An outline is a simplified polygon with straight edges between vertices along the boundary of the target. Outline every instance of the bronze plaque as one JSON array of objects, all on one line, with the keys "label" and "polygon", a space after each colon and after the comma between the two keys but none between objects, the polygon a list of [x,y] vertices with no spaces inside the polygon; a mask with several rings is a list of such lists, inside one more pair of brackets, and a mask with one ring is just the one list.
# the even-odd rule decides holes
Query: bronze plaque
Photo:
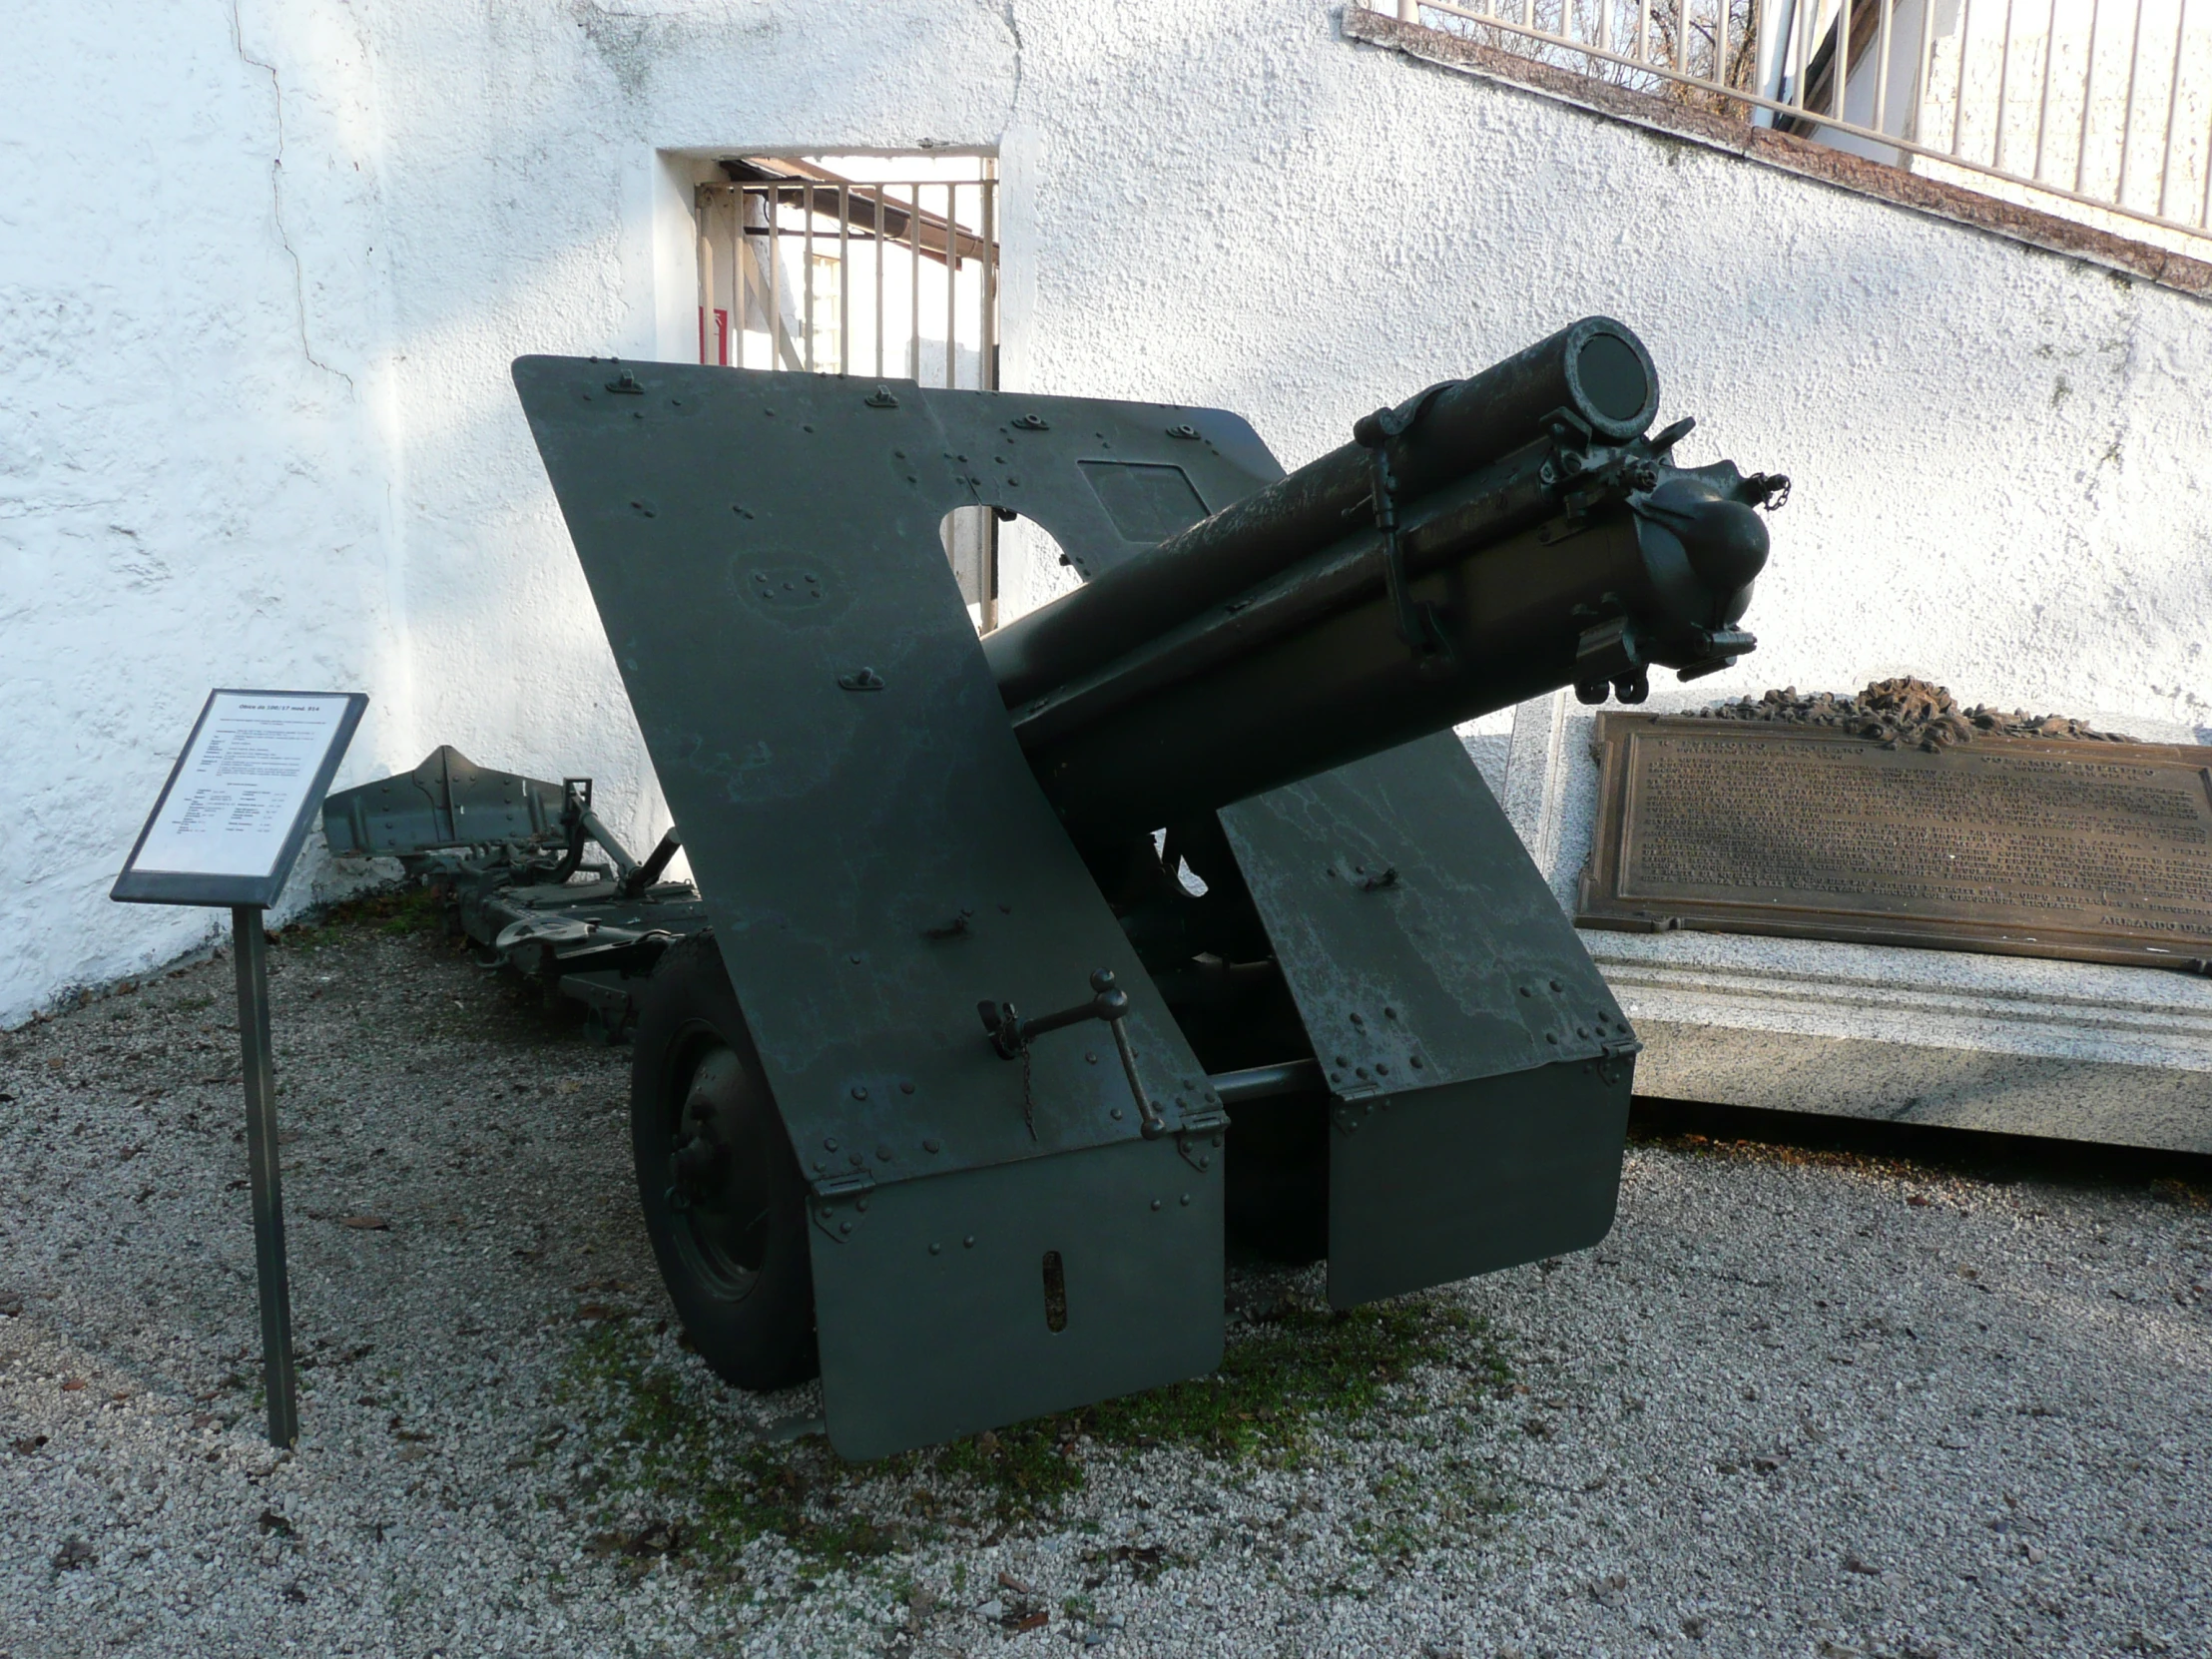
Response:
[{"label": "bronze plaque", "polygon": [[1988,736],[1932,753],[1830,730],[1693,718],[1606,713],[1596,723],[1601,779],[1594,847],[1581,881],[1578,925],[1638,930],[1678,927],[2205,969],[2212,941],[2212,748]]}]

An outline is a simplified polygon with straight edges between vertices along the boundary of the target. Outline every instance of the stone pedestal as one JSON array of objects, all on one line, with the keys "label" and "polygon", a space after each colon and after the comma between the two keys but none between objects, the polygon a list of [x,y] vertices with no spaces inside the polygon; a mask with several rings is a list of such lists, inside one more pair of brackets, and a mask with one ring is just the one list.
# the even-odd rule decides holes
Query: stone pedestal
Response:
[{"label": "stone pedestal", "polygon": [[[1585,929],[1582,937],[1647,1045],[1635,1081],[1643,1095],[1766,1109],[1807,1111],[2195,1152],[2212,1152],[2212,981],[2177,972],[1934,950],[1678,931],[1650,935]],[[1495,736],[1469,739],[1515,826],[1564,908],[1573,911],[1576,879],[1590,848],[1598,775],[1590,753],[1594,713],[1562,693],[1516,710],[1500,770]],[[2110,723],[2148,741],[2191,743],[2200,735],[2125,718]],[[1653,707],[1698,707],[1701,700],[1675,697]]]}]

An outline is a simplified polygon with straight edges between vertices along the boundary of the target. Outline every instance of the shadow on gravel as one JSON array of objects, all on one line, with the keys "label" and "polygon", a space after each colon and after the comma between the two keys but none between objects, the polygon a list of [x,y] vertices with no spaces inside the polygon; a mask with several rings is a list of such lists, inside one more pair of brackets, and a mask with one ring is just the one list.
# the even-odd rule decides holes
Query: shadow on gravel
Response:
[{"label": "shadow on gravel", "polygon": [[2111,1146],[1947,1127],[1734,1107],[1636,1096],[1631,1105],[1630,1141],[1663,1146],[1739,1146],[1781,1155],[1795,1153],[1894,1174],[1958,1177],[1998,1185],[2037,1182],[2087,1191],[2147,1193],[2156,1200],[2202,1208],[2212,1205],[2212,1156]]}]

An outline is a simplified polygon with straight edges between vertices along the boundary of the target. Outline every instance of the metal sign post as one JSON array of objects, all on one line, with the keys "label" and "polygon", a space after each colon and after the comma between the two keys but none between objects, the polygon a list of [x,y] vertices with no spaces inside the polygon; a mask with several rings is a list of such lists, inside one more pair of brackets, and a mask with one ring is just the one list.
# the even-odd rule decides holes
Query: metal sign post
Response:
[{"label": "metal sign post", "polygon": [[275,1098],[273,1048],[263,910],[242,904],[232,909],[247,1127],[247,1142],[265,1361],[265,1386],[272,1443],[285,1447],[297,1443],[297,1416]]},{"label": "metal sign post", "polygon": [[298,1425],[278,1159],[264,911],[278,894],[368,701],[364,694],[216,690],[210,696],[110,895],[116,900],[230,907],[235,951],[252,1211],[255,1229],[270,1439],[279,1447],[296,1444]]}]

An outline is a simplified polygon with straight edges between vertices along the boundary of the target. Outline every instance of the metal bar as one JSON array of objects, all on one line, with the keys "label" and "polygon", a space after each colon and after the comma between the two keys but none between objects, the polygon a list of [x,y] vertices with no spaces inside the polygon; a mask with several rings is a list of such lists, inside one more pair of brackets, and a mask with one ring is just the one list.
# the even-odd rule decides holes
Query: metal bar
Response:
[{"label": "metal bar", "polygon": [[[1798,111],[1805,109],[1806,87],[1806,70],[1810,52],[1810,35],[1817,19],[1818,0],[1800,0],[1792,13],[1795,51],[1795,70],[1791,84],[1791,102]],[[1924,0],[1930,5],[1934,0]]]},{"label": "metal bar", "polygon": [[957,185],[949,181],[946,186],[945,239],[946,299],[945,386],[949,390],[956,385],[956,342],[957,286],[959,270],[957,214]]},{"label": "metal bar", "polygon": [[[1688,0],[1676,0],[1676,38],[1675,69],[1678,74],[1688,79],[1687,54],[1687,44],[1689,33]],[[1572,0],[1562,0],[1562,6],[1570,4]]]},{"label": "metal bar", "polygon": [[986,390],[997,390],[995,308],[998,276],[997,269],[995,199],[995,180],[981,183],[981,217],[983,251],[979,258],[981,276],[980,311],[980,350],[979,387]]},{"label": "metal bar", "polygon": [[[1999,171],[1986,165],[1961,160],[1932,145],[1877,132],[1855,123],[1812,112],[1790,102],[1739,89],[1719,86],[1699,76],[1677,75],[1663,65],[1644,65],[1653,74],[1722,94],[1746,106],[1807,120],[1822,128],[1866,138],[1909,155],[1951,162],[1971,172],[2038,191],[2053,198],[2120,213],[2129,218],[2193,233],[2212,225],[2212,188],[2208,189],[2199,220],[2166,220],[2144,211],[2120,208],[2108,198],[2091,196],[2027,176]],[[1474,13],[1447,0],[1421,0],[1429,10],[1479,21],[1540,43],[1579,51],[1625,67],[1638,67],[1620,54],[1598,54],[1592,47],[1538,30],[1529,30],[1497,18]],[[2212,187],[2212,167],[2207,167],[2207,187]]]},{"label": "metal bar", "polygon": [[1288,1094],[1322,1091],[1324,1085],[1322,1068],[1316,1059],[1302,1059],[1210,1075],[1206,1081],[1226,1107]]},{"label": "metal bar", "polygon": [[2125,200],[2134,131],[2133,119],[2144,7],[2143,0],[2136,0],[2134,26],[2132,33],[2127,86],[2120,140],[2120,164],[2117,185],[2114,192],[2114,202],[2121,202]]},{"label": "metal bar", "polygon": [[1933,19],[1936,0],[1922,0],[1922,22],[1918,55],[1916,61],[1909,138],[1916,145],[1921,139],[1922,117],[1928,90],[1927,79],[1933,52]]},{"label": "metal bar", "polygon": [[1972,0],[1963,0],[1959,38],[1952,127],[1948,154],[1955,159],[1959,154],[1960,136],[1966,85],[1967,54],[1969,49]]},{"label": "metal bar", "polygon": [[1875,50],[1878,58],[1873,126],[1878,130],[1887,132],[1891,23],[1895,0],[1876,0],[1879,9]]},{"label": "metal bar", "polygon": [[[2043,170],[2051,81],[2056,41],[2055,27],[2057,0],[2050,0],[2044,41],[2042,81],[2037,118],[2035,155],[2032,170],[2035,177],[2040,178]],[[1930,4],[1933,0],[1924,0],[1924,4]]]},{"label": "metal bar", "polygon": [[1839,120],[1845,117],[1845,101],[1850,65],[1850,44],[1852,9],[1852,0],[1842,0],[1837,25],[1837,49],[1831,60],[1831,71],[1833,92],[1831,113]]},{"label": "metal bar", "polygon": [[1397,20],[1403,23],[1418,24],[1419,0],[1397,0]]},{"label": "metal bar", "polygon": [[908,218],[908,237],[910,249],[909,367],[908,377],[918,383],[921,379],[920,358],[920,272],[921,266],[919,194],[920,186],[918,181],[909,187],[910,207]]},{"label": "metal bar", "polygon": [[2007,0],[1996,103],[1995,132],[1992,164],[1999,168],[2003,167],[2009,66],[2013,35],[2013,19],[2017,0]]},{"label": "metal bar", "polygon": [[708,187],[702,186],[695,192],[696,260],[700,302],[700,333],[699,362],[704,365],[711,361],[708,349],[708,333],[714,310],[714,264],[711,238],[712,200]]},{"label": "metal bar", "polygon": [[2073,183],[2073,190],[2079,193],[2084,174],[2096,59],[2097,24],[2101,16],[2101,7],[2092,6],[2090,10],[2090,25],[2083,81],[2083,96]]},{"label": "metal bar", "polygon": [[848,276],[850,205],[848,184],[839,184],[838,189],[838,338],[837,371],[840,375],[848,372],[851,357],[849,335],[849,284]]},{"label": "metal bar", "polygon": [[2212,126],[2208,126],[2207,139],[2203,160],[2203,194],[2197,228],[2212,228]]},{"label": "metal bar", "polygon": [[[979,256],[979,353],[978,386],[984,390],[997,389],[994,354],[996,267],[995,181],[985,180],[979,185],[982,250]],[[999,573],[999,525],[996,513],[987,508],[982,511],[982,566],[979,583],[979,620],[981,632],[990,632],[998,626]]]},{"label": "metal bar", "polygon": [[275,1101],[266,935],[260,906],[234,906],[232,915],[247,1126],[250,1196],[255,1233],[269,1434],[273,1445],[289,1448],[298,1442],[298,1424]]},{"label": "metal bar", "polygon": [[884,255],[887,221],[884,189],[879,183],[874,190],[874,276],[873,298],[874,328],[874,373],[879,380],[884,374]]},{"label": "metal bar", "polygon": [[805,193],[803,203],[805,238],[802,263],[803,297],[804,367],[811,373],[817,368],[815,352],[815,277],[814,261],[816,202],[816,185],[809,181],[803,187]]},{"label": "metal bar", "polygon": [[782,360],[781,345],[784,333],[781,315],[781,280],[780,230],[781,186],[771,185],[767,191],[769,238],[768,318],[770,369],[780,368]]},{"label": "metal bar", "polygon": [[1647,58],[1649,49],[1650,0],[1639,0],[1639,20],[1636,56],[1639,62]]},{"label": "metal bar", "polygon": [[2172,154],[2184,47],[2187,0],[2177,0],[2177,19],[2167,105],[2167,114],[2161,156],[2156,209],[2162,217],[2165,213],[2168,188],[2172,171]]}]

